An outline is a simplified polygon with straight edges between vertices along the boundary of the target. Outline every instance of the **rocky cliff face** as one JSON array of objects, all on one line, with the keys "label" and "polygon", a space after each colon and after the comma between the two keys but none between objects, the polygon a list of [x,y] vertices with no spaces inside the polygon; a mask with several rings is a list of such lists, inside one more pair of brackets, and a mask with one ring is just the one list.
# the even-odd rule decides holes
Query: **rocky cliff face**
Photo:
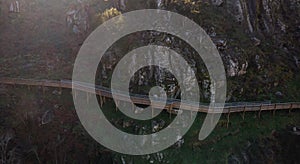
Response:
[{"label": "rocky cliff face", "polygon": [[[290,88],[287,83],[294,80],[299,71],[300,37],[300,23],[298,19],[300,14],[300,0],[290,0],[286,1],[278,0],[222,0],[200,1],[165,1],[169,3],[163,3],[159,0],[157,2],[159,8],[177,12],[186,16],[198,23],[211,37],[222,57],[226,69],[228,80],[228,101],[237,101],[243,99],[261,100],[278,98],[275,93],[281,91],[285,97],[295,93],[293,91],[286,91]],[[207,91],[209,84],[202,89]],[[205,77],[203,83],[207,84]],[[197,67],[203,67],[196,63]],[[296,96],[291,96],[297,100]]]},{"label": "rocky cliff face", "polygon": [[[270,41],[273,46],[276,46],[287,53],[289,57],[294,56],[298,56],[299,52],[300,41],[300,23],[299,19],[300,13],[300,0],[289,0],[285,1],[279,0],[211,0],[211,4],[218,7],[223,8],[235,19],[235,23],[239,23],[243,28],[245,33],[246,33],[251,37],[255,45],[259,46],[262,40]],[[259,59],[259,56],[255,58]]]},{"label": "rocky cliff face", "polygon": [[[247,74],[248,62],[250,73],[256,76],[254,79],[258,78],[260,82],[266,84],[266,86],[259,85],[256,87],[268,88],[271,90],[280,87],[286,87],[284,82],[294,78],[292,77],[299,73],[298,64],[298,60],[300,52],[300,23],[299,19],[300,13],[300,0],[233,0],[212,0],[211,4],[226,11],[234,20],[233,24],[240,24],[243,33],[238,40],[241,40],[243,35],[250,38],[252,47],[243,47],[242,43],[247,45],[247,42],[242,42],[236,46],[242,48],[243,51],[239,56],[233,55],[235,53],[229,53],[231,57],[227,63],[227,72],[230,77]],[[265,91],[260,91],[256,94],[264,94]],[[249,74],[247,79],[251,81],[250,77]]]},{"label": "rocky cliff face", "polygon": [[[228,101],[255,100],[262,100],[277,99],[276,92],[282,92],[281,97],[293,94],[286,90],[288,82],[293,80],[299,71],[300,45],[300,23],[298,19],[300,14],[300,0],[290,0],[286,1],[278,0],[227,0],[195,1],[171,1],[153,0],[149,8],[158,8],[176,12],[186,16],[193,20],[201,26],[208,33],[218,49],[223,60],[228,79]],[[193,59],[189,57],[194,51],[172,37],[163,34],[153,33],[145,37],[145,34],[137,36],[146,44],[155,44],[173,47],[179,53],[186,57],[189,63],[193,63],[197,73],[199,85],[203,92],[202,94],[205,99],[209,98],[210,83],[205,67],[202,62]],[[136,81],[135,84],[143,86],[147,84],[154,79],[155,83],[161,85],[167,81],[162,79],[163,75],[161,71],[156,73],[160,73],[155,77],[152,76],[147,78],[144,76],[138,75],[144,79]]]},{"label": "rocky cliff face", "polygon": [[224,2],[227,8],[230,13],[235,16],[236,20],[242,23],[247,27],[249,32],[251,33],[265,35],[271,35],[275,33],[277,34],[281,32],[284,33],[289,32],[286,30],[291,30],[291,31],[299,29],[299,21],[295,18],[299,18],[300,2],[299,0],[288,0],[284,1],[280,0],[228,0]]},{"label": "rocky cliff face", "polygon": [[264,40],[268,40],[273,42],[272,44],[276,46],[287,53],[289,56],[293,55],[297,57],[299,53],[300,39],[300,22],[298,18],[300,17],[300,1],[298,0],[236,0],[225,0],[227,1],[220,0],[219,3],[212,3],[218,6],[226,8],[228,12],[234,17],[236,21],[242,25],[246,33],[247,33],[251,36],[255,37],[255,41],[259,44],[257,38]]},{"label": "rocky cliff face", "polygon": [[[198,23],[210,36],[218,49],[223,60],[228,79],[228,100],[233,101],[244,99],[258,100],[271,99],[279,91],[284,97],[294,94],[286,82],[292,81],[299,74],[300,62],[300,23],[298,19],[300,14],[300,0],[178,0],[140,0],[126,2],[127,11],[146,8],[160,8],[176,12],[186,16]],[[5,61],[4,69],[0,71],[3,75],[16,76],[34,76],[49,77],[54,74],[59,74],[59,78],[69,78],[72,71],[72,64],[81,45],[88,34],[81,36],[73,35],[70,29],[65,28],[65,11],[74,2],[64,1],[21,1],[21,13],[9,13],[9,2],[0,0],[1,13],[0,26],[0,52],[3,58],[12,58],[9,62]],[[149,43],[168,46],[170,45],[187,59],[197,72],[199,85],[205,93],[203,97],[209,98],[209,81],[207,72],[202,62],[191,58],[195,52],[179,41],[170,36],[153,33],[145,35],[141,34],[131,36],[131,40],[138,40],[138,44],[131,41],[123,41],[122,46],[109,52],[113,54],[105,61],[100,78],[103,84],[109,76],[121,55],[133,47],[138,47]],[[93,14],[91,24],[97,19],[97,15],[112,7],[111,1],[104,2],[99,0],[88,0]],[[151,77],[136,81],[135,83],[146,84],[153,79],[159,84],[164,83],[162,71],[155,78]],[[28,56],[28,60],[18,57],[16,62],[12,56]],[[21,63],[17,70],[12,68],[13,63]],[[63,66],[66,73],[61,73]],[[38,58],[39,62],[33,62]],[[39,67],[39,71],[34,70]],[[298,100],[294,97],[293,101]],[[286,91],[290,89],[291,93]]]}]

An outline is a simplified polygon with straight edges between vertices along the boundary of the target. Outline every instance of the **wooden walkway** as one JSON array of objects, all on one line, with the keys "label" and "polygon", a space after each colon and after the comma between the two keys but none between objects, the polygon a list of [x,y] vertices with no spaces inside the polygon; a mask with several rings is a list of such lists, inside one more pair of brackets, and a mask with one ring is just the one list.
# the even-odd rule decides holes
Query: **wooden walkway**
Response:
[{"label": "wooden walkway", "polygon": [[[95,90],[93,86],[94,85],[81,82],[73,82],[69,80],[37,80],[31,79],[9,78],[0,78],[0,84],[11,85],[22,85],[30,87],[31,86],[39,86],[43,88],[43,92],[45,87],[52,87],[61,89],[64,88],[72,89],[72,85],[74,86],[75,96],[77,91],[82,91],[87,93],[87,100],[91,93],[95,93],[99,95],[100,99],[101,107],[106,98],[112,98],[112,94],[109,88],[95,85]],[[300,109],[300,102],[276,103],[265,102],[255,103],[251,102],[247,103],[246,102],[242,103],[226,103],[223,110],[219,110],[215,107],[214,113],[224,113],[228,114],[228,120],[231,113],[235,113],[240,112],[244,120],[245,112],[252,112],[257,111],[259,118],[262,111],[273,111],[273,115],[278,110],[289,110],[289,112],[294,109]],[[176,113],[181,104],[182,110],[188,110],[194,112],[199,112],[208,113],[209,105],[207,104],[201,104],[194,102],[185,102],[174,99],[172,100],[168,100],[165,107],[166,110],[171,113]],[[124,94],[119,94],[115,96],[116,98],[115,102],[118,103],[122,101],[129,102],[136,104],[150,105],[150,101],[148,97],[144,95],[132,95],[129,97]],[[161,104],[153,104],[153,109],[157,105]]]}]

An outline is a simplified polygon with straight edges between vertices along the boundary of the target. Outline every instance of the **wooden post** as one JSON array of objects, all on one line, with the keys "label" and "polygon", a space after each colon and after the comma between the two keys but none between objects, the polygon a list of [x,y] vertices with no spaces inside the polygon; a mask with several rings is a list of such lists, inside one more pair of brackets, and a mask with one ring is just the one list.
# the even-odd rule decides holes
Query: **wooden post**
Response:
[{"label": "wooden post", "polygon": [[227,119],[227,129],[229,126],[230,116],[231,108],[229,106],[228,110]]},{"label": "wooden post", "polygon": [[99,93],[100,103],[100,107],[104,106],[103,105],[103,102],[102,97]]},{"label": "wooden post", "polygon": [[134,111],[135,110],[135,106],[133,102],[132,104],[132,110]]},{"label": "wooden post", "polygon": [[152,118],[154,117],[154,110],[153,106],[151,106]]},{"label": "wooden post", "polygon": [[74,90],[74,98],[77,99],[77,92],[78,91]]},{"label": "wooden post", "polygon": [[118,111],[118,105],[119,103],[117,99],[115,102],[115,110]]},{"label": "wooden post", "polygon": [[245,104],[243,111],[243,114],[242,117],[244,121],[245,117],[246,106]]},{"label": "wooden post", "polygon": [[89,93],[87,91],[86,95],[87,101],[87,105],[89,102]]},{"label": "wooden post", "polygon": [[260,105],[259,116],[259,120],[261,117],[262,105]]},{"label": "wooden post", "polygon": [[14,81],[13,86],[14,90],[16,87],[16,83]]},{"label": "wooden post", "polygon": [[289,113],[291,113],[291,111],[293,108],[293,104],[292,102],[289,109]]},{"label": "wooden post", "polygon": [[107,102],[106,101],[106,97],[104,95],[103,97],[103,103]]},{"label": "wooden post", "polygon": [[62,93],[61,81],[59,84],[59,91],[61,95]]},{"label": "wooden post", "polygon": [[275,116],[276,108],[277,108],[277,104],[276,103],[273,111],[273,116]]},{"label": "wooden post", "polygon": [[169,107],[169,119],[171,119],[172,112],[173,106],[172,102]]},{"label": "wooden post", "polygon": [[43,96],[45,93],[45,86],[43,82],[42,86]]}]

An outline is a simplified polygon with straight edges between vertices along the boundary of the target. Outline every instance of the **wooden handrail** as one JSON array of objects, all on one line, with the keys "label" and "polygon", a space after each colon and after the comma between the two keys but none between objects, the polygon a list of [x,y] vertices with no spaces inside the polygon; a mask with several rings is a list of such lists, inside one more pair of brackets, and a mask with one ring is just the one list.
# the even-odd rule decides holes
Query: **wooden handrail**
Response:
[{"label": "wooden handrail", "polygon": [[[93,93],[102,96],[102,97],[113,98],[110,89],[102,86],[99,86],[82,82],[76,82],[68,80],[38,80],[32,79],[10,78],[0,78],[0,84],[11,85],[16,85],[37,86],[48,87],[73,89],[89,93]],[[283,110],[300,109],[300,102],[288,102],[286,103],[282,103],[266,104],[264,103],[232,105],[231,102],[229,106],[225,106],[223,110],[217,110],[220,108],[215,107],[213,113],[232,113],[243,112],[260,111],[258,112],[269,110]],[[175,108],[181,107],[181,109],[186,110],[208,113],[210,108],[209,109],[209,105],[205,105],[194,102],[189,102],[180,101],[175,99],[171,99],[173,100],[167,102],[165,109],[167,110],[176,112]],[[132,102],[137,104],[150,105],[151,103],[148,97],[144,95],[132,95],[129,97],[121,92],[117,92],[117,93],[114,97],[119,101]]]}]

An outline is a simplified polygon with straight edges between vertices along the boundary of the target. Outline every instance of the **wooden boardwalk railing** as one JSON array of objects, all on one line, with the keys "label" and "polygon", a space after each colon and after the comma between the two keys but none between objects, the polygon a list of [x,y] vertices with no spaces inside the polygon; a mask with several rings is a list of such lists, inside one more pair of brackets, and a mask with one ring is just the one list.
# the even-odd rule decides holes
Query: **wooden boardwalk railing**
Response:
[{"label": "wooden boardwalk railing", "polygon": [[[76,82],[68,80],[37,80],[31,79],[9,78],[0,78],[0,84],[11,85],[39,86],[44,87],[42,88],[48,87],[61,88],[67,88],[72,89],[73,86],[75,90],[86,92],[87,94],[94,93],[100,96],[100,101],[102,105],[105,98],[112,98],[112,94],[109,88],[95,85],[95,89],[92,84],[89,84],[81,82]],[[249,103],[226,103],[224,108],[222,111],[215,107],[215,113],[221,112],[223,113],[227,113],[229,118],[230,113],[234,113],[241,112],[245,117],[245,112],[249,112],[258,111],[259,118],[262,111],[273,111],[273,115],[278,110],[287,110],[291,111],[293,109],[300,109],[300,102],[276,103],[265,102],[257,103]],[[171,100],[168,100],[165,107],[166,110],[171,113],[176,113],[177,109],[181,106],[182,109],[196,112],[201,112],[208,113],[209,105],[205,104],[200,104],[196,102],[189,102],[181,101],[175,99]],[[117,103],[121,101],[131,102],[137,104],[150,105],[150,101],[148,97],[144,95],[132,95],[129,97],[124,94],[120,93],[115,96]],[[153,108],[161,104],[152,104]]]}]

